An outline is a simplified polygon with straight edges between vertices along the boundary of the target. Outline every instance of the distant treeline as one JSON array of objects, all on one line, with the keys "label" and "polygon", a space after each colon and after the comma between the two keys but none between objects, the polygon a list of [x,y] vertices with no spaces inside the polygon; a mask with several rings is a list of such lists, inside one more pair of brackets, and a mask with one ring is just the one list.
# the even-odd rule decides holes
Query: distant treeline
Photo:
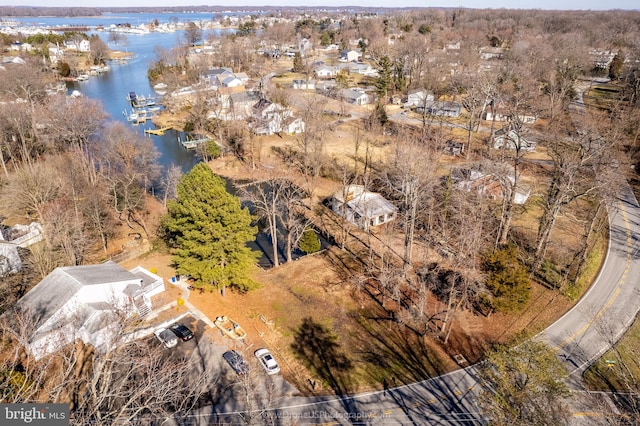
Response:
[{"label": "distant treeline", "polygon": [[44,7],[22,6],[0,6],[0,20],[3,17],[26,17],[47,16],[68,17],[99,16],[105,13],[178,13],[186,10],[196,12],[213,12],[234,11],[238,12],[277,11],[321,10],[328,11],[356,11],[360,13],[371,13],[388,12],[394,10],[401,10],[422,9],[420,8],[397,8],[363,7],[352,6],[344,7],[297,7],[275,6],[242,6],[238,7],[220,6],[202,6],[149,7],[107,7],[103,8],[75,7]]}]

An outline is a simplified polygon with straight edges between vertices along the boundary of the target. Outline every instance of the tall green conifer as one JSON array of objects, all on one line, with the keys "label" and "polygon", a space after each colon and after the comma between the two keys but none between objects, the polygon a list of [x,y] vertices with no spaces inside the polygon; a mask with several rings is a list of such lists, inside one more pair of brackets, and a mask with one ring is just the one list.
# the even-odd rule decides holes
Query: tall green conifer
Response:
[{"label": "tall green conifer", "polygon": [[196,287],[208,289],[223,289],[228,285],[243,291],[255,288],[256,284],[248,277],[260,254],[247,247],[246,243],[255,239],[257,228],[251,225],[252,219],[248,210],[241,207],[239,199],[226,191],[223,179],[213,173],[206,164],[200,163],[180,179],[177,188],[177,200],[173,200],[168,203],[168,213],[163,220],[163,226],[169,238],[169,242],[173,250],[173,259],[178,273],[191,276]]}]

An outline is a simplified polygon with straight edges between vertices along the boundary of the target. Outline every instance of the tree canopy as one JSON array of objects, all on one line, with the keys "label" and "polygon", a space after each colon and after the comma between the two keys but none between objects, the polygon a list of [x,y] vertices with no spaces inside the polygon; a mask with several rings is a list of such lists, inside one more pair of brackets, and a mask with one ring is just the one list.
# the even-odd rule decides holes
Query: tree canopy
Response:
[{"label": "tree canopy", "polygon": [[525,306],[528,302],[530,297],[530,287],[528,269],[517,260],[517,250],[515,246],[508,246],[491,253],[486,256],[484,260],[484,268],[488,275],[486,284],[488,289],[494,294],[493,305],[497,310],[505,312],[514,312],[519,310]]},{"label": "tree canopy", "polygon": [[231,286],[243,291],[255,288],[256,284],[250,279],[249,274],[258,258],[258,253],[251,250],[246,243],[255,239],[257,228],[251,225],[252,218],[247,208],[242,208],[239,199],[226,191],[223,179],[213,173],[206,164],[200,163],[180,179],[177,188],[177,200],[170,200],[167,205],[168,213],[163,219],[163,226],[173,251],[173,260],[176,265],[178,273],[191,276],[195,286],[209,290]]},{"label": "tree canopy", "polygon": [[569,414],[562,398],[568,396],[568,388],[563,380],[566,375],[566,369],[554,352],[547,344],[533,340],[528,340],[513,348],[502,347],[489,352],[485,363],[481,365],[479,375],[486,385],[480,395],[480,405],[492,425],[536,425],[567,424]]}]

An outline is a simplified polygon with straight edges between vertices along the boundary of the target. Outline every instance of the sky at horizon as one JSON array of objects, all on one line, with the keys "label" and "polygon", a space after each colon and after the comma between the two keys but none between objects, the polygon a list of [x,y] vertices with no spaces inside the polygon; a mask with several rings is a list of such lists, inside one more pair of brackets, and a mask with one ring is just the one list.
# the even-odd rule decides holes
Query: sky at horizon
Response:
[{"label": "sky at horizon", "polygon": [[264,0],[218,0],[214,3],[209,3],[199,0],[58,0],[54,3],[50,0],[0,0],[0,6],[80,7],[143,7],[186,6],[202,5],[238,7],[247,6],[255,7],[264,6],[282,6],[293,7],[297,6],[318,7],[324,6],[331,7],[359,6],[372,7],[457,7],[483,9],[531,9],[554,10],[640,10],[639,0],[612,0],[608,1],[594,0],[539,0],[535,2],[520,0],[378,0],[280,0],[276,1]]}]

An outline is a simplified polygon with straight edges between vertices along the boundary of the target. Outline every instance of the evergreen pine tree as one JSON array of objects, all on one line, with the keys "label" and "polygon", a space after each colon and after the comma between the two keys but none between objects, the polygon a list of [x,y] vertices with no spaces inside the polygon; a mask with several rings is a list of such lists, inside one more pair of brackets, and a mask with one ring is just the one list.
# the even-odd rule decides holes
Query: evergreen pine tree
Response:
[{"label": "evergreen pine tree", "polygon": [[516,312],[523,308],[529,301],[531,288],[529,280],[529,274],[527,268],[518,261],[517,256],[517,250],[515,246],[508,246],[492,253],[486,256],[484,262],[484,267],[488,275],[486,286],[494,294],[493,305],[498,311],[507,312]]},{"label": "evergreen pine tree", "polygon": [[311,228],[307,228],[304,232],[299,241],[298,246],[302,251],[308,254],[316,252],[320,250],[321,246],[319,239],[315,231]]},{"label": "evergreen pine tree", "polygon": [[380,60],[378,64],[378,76],[375,81],[376,92],[380,97],[384,98],[387,96],[388,92],[391,87],[393,82],[392,71],[392,65],[391,61],[388,56],[383,56]]},{"label": "evergreen pine tree", "polygon": [[225,182],[204,163],[200,163],[180,179],[177,188],[177,199],[168,203],[168,213],[163,219],[163,227],[166,232],[173,251],[173,259],[178,273],[193,277],[195,286],[211,290],[215,288],[222,289],[229,285],[243,291],[255,288],[256,284],[248,277],[260,254],[246,247],[246,243],[255,239],[257,229],[251,225],[252,219],[248,209],[242,208],[238,198],[228,193],[225,188]]}]

